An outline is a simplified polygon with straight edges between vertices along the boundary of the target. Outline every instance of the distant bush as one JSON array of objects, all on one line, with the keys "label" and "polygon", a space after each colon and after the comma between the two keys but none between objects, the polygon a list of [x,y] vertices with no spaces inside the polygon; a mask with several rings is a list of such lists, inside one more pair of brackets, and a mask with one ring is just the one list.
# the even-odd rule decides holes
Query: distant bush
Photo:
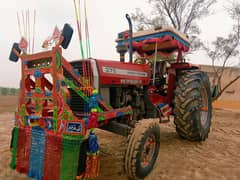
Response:
[{"label": "distant bush", "polygon": [[0,95],[6,96],[7,95],[14,95],[12,96],[18,95],[19,91],[19,89],[15,88],[0,87]]}]

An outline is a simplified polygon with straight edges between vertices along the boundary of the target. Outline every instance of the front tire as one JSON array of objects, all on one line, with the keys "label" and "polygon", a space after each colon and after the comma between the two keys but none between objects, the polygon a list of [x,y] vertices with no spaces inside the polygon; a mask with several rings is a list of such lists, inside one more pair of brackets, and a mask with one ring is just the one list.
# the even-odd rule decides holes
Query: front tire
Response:
[{"label": "front tire", "polygon": [[191,70],[183,71],[178,74],[175,92],[174,105],[174,113],[175,117],[174,122],[176,126],[176,130],[180,137],[190,140],[195,141],[200,141],[205,140],[208,136],[210,130],[212,113],[211,93],[210,88],[210,83],[207,74],[201,71],[197,70]]},{"label": "front tire", "polygon": [[130,179],[141,179],[148,175],[151,171],[152,170],[158,155],[160,146],[160,132],[159,121],[151,119],[145,119],[138,122],[133,130],[132,134],[128,136],[128,143],[126,153],[124,159],[124,167],[125,171]]}]

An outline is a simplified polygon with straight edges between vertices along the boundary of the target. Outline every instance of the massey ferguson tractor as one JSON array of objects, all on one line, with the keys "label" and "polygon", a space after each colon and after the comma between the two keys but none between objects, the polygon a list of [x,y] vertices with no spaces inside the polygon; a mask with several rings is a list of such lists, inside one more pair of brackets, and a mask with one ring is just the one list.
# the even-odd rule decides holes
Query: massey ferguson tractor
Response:
[{"label": "massey ferguson tractor", "polygon": [[[15,126],[12,132],[11,150],[12,154],[11,168],[39,180],[67,180],[95,178],[99,174],[100,160],[100,149],[95,128],[107,130],[127,137],[123,161],[123,167],[129,179],[142,179],[150,173],[158,156],[160,145],[160,124],[169,122],[170,116],[173,116],[177,134],[182,138],[192,141],[204,141],[208,136],[211,123],[212,112],[210,86],[207,74],[201,71],[198,66],[184,61],[183,54],[189,50],[190,43],[187,37],[174,29],[167,27],[161,27],[154,29],[132,33],[131,21],[128,15],[127,17],[130,27],[128,31],[120,32],[116,40],[116,48],[120,55],[120,61],[104,60],[91,58],[68,62],[62,55],[62,50],[68,47],[74,30],[66,23],[54,46],[49,50],[29,55],[24,49],[24,44],[14,42],[9,59],[16,62],[20,59],[22,71],[18,109],[15,115]],[[127,51],[129,55],[129,62],[125,56]]]}]

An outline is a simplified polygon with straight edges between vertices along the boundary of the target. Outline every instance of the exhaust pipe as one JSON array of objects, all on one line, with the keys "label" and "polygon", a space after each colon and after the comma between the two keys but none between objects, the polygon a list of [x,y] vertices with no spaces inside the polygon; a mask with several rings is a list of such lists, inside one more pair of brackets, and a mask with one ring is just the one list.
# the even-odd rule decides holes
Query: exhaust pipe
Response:
[{"label": "exhaust pipe", "polygon": [[129,60],[131,64],[132,62],[133,56],[132,58],[133,55],[133,51],[132,40],[133,36],[132,38],[133,34],[132,27],[132,22],[130,17],[129,14],[126,14],[126,18],[128,22],[129,26]]}]

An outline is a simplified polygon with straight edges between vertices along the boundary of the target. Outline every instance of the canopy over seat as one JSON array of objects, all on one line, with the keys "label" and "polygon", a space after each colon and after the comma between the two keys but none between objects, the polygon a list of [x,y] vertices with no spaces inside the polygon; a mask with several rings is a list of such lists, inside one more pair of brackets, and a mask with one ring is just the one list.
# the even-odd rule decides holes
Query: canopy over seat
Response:
[{"label": "canopy over seat", "polygon": [[[188,51],[190,46],[190,42],[186,36],[178,31],[172,28],[168,27],[161,27],[161,28],[150,30],[141,31],[134,33],[133,34],[132,42],[133,50],[133,51],[137,52],[140,56],[144,56],[145,55],[150,56],[154,54],[155,52],[156,46],[157,44],[157,53],[163,55],[168,56],[177,51],[186,52]],[[116,41],[119,47],[120,46],[124,46],[129,47],[129,31],[125,31],[118,34],[118,38]]]}]

